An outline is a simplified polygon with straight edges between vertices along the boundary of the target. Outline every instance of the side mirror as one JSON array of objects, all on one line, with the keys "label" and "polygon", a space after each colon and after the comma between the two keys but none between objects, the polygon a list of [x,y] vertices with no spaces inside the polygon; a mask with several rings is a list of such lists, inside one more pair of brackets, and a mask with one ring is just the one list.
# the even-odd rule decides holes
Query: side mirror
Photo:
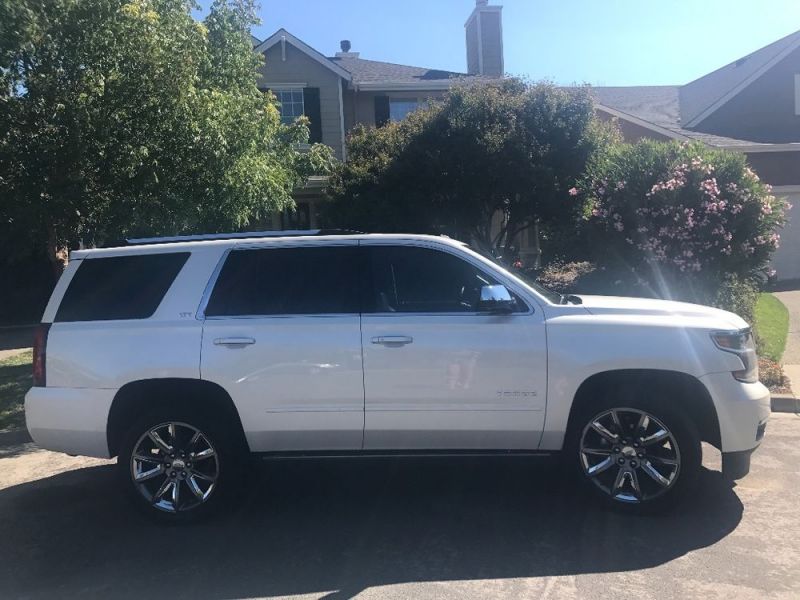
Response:
[{"label": "side mirror", "polygon": [[509,314],[513,312],[516,307],[516,302],[504,285],[489,285],[481,287],[480,299],[478,305],[478,311],[496,314]]}]

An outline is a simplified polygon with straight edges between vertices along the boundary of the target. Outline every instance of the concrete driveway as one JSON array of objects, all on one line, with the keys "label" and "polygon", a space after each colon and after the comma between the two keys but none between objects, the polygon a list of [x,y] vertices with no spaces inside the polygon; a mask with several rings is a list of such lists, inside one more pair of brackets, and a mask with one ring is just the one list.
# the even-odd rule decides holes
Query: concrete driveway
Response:
[{"label": "concrete driveway", "polygon": [[[578,598],[626,600],[646,598],[795,599],[800,597],[800,417],[783,413],[772,418],[763,448],[754,457],[753,473],[732,489],[716,471],[704,470],[697,499],[671,516],[630,518],[600,510],[577,494],[572,484],[559,477],[556,462],[546,459],[327,460],[274,462],[262,465],[253,491],[242,510],[208,523],[190,527],[159,527],[139,518],[115,492],[113,466],[106,461],[72,458],[39,450],[7,434],[0,447],[0,598],[60,598],[64,597],[183,598],[218,599],[272,596],[307,598]],[[720,455],[709,450],[705,464],[716,468]]]}]

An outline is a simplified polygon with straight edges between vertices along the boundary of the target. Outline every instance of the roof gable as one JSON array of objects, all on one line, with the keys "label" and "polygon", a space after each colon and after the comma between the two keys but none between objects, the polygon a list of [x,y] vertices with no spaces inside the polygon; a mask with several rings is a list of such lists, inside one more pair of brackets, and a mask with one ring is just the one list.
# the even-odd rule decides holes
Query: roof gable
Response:
[{"label": "roof gable", "polygon": [[680,116],[683,127],[692,127],[696,126],[794,50],[800,46],[800,30],[683,86],[680,91]]},{"label": "roof gable", "polygon": [[329,69],[347,81],[351,81],[352,77],[350,73],[339,65],[308,45],[298,38],[294,36],[285,29],[281,28],[254,48],[255,52],[262,53],[276,44],[283,42],[288,43],[314,60],[323,66]]}]

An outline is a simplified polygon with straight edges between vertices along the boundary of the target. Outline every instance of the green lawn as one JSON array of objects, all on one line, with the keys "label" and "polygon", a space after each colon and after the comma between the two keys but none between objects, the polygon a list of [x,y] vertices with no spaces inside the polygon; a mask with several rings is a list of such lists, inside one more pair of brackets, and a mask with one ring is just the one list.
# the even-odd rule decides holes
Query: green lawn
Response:
[{"label": "green lawn", "polygon": [[20,427],[24,425],[24,416],[23,405],[24,395],[32,385],[32,351],[27,351],[21,354],[0,362],[0,430],[12,427]]},{"label": "green lawn", "polygon": [[759,354],[776,362],[780,361],[785,348],[789,324],[789,314],[787,308],[773,295],[769,293],[761,293],[758,299],[755,310],[755,324],[759,345]]}]

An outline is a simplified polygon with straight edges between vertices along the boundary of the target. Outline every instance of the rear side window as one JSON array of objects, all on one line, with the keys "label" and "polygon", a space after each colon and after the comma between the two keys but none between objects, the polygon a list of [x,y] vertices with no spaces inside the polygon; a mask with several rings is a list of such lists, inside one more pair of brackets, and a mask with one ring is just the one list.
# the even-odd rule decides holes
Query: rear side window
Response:
[{"label": "rear side window", "polygon": [[217,280],[205,311],[206,316],[224,316],[358,313],[359,307],[358,249],[354,246],[310,247],[239,250],[231,251]]},{"label": "rear side window", "polygon": [[152,316],[172,283],[189,257],[190,253],[147,254],[102,258],[87,258],[81,262],[61,302],[55,318],[56,322],[137,319],[143,319]]}]

